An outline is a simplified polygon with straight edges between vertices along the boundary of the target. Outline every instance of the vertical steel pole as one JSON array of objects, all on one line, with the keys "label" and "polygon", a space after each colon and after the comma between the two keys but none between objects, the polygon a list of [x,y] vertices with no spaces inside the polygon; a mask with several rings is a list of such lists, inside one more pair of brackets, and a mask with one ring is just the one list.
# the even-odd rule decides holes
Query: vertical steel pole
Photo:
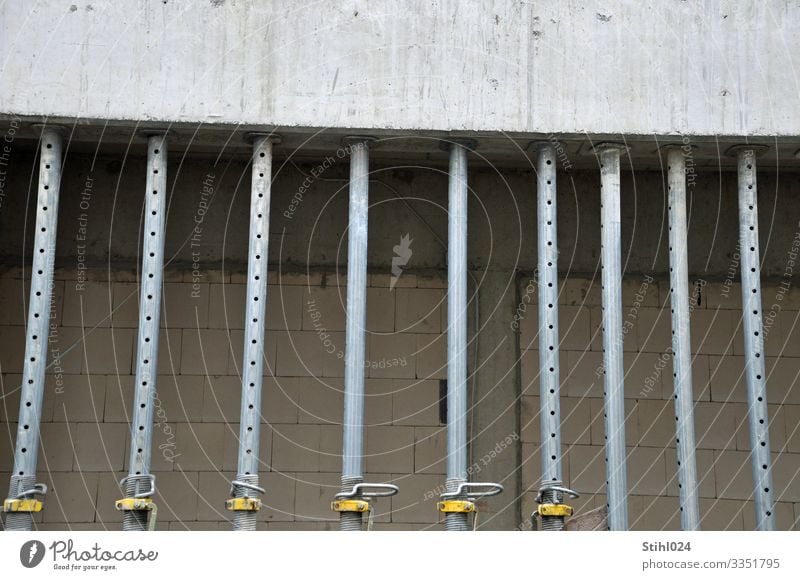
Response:
[{"label": "vertical steel pole", "polygon": [[257,496],[264,491],[259,486],[259,447],[263,369],[264,321],[267,287],[268,241],[271,191],[272,145],[279,139],[274,136],[258,134],[253,136],[253,141],[247,287],[240,423],[237,476],[232,485],[232,494],[235,501],[228,503],[228,507],[234,511],[233,529],[239,531],[255,531],[258,511],[261,503]]},{"label": "vertical steel pole", "polygon": [[[148,136],[147,167],[145,201],[145,215],[143,236],[139,321],[129,464],[129,475],[123,480],[126,497],[149,500],[155,492],[154,477],[150,472],[154,403],[156,385],[162,287],[167,187],[167,139],[164,132]],[[126,509],[123,518],[123,531],[143,531],[147,529],[148,509]]]},{"label": "vertical steel pole", "polygon": [[52,298],[58,210],[62,163],[63,140],[60,131],[52,128],[43,128],[41,139],[40,165],[33,261],[26,338],[25,355],[15,455],[8,496],[3,508],[7,511],[6,530],[31,531],[33,524],[31,505],[37,502],[32,496],[46,492],[45,485],[35,483],[48,342]]},{"label": "vertical steel pole", "polygon": [[556,200],[556,168],[554,147],[545,145],[539,148],[537,161],[538,223],[538,288],[540,383],[541,425],[541,457],[543,482],[560,482],[562,473],[560,447],[559,352],[558,299]]},{"label": "vertical steel pole", "polygon": [[565,517],[563,504],[564,496],[577,497],[576,493],[563,487],[561,458],[560,413],[559,327],[558,316],[558,270],[556,164],[556,142],[534,142],[528,148],[537,152],[537,220],[538,250],[537,284],[539,291],[538,309],[539,324],[541,464],[542,478],[537,501],[539,505],[533,517],[540,517],[542,531],[559,531],[563,529]]},{"label": "vertical steel pole", "polygon": [[[351,153],[349,201],[346,334],[343,448],[342,492],[347,493],[363,481],[363,436],[366,305],[367,267],[369,162],[368,153],[369,139],[351,138],[346,141]],[[340,529],[344,531],[360,530],[362,526],[362,513],[357,511],[341,511],[340,516]]]},{"label": "vertical steel pole", "polygon": [[700,521],[695,450],[696,446],[693,407],[689,299],[686,191],[686,170],[684,153],[679,145],[668,148],[668,196],[670,275],[670,295],[672,315],[672,336],[678,477],[681,519],[682,530],[700,530]]},{"label": "vertical steel pole", "polygon": [[620,155],[626,148],[620,144],[604,143],[596,147],[599,156],[601,176],[601,238],[604,370],[605,422],[606,442],[605,446],[609,527],[612,531],[627,530],[628,524],[626,466],[624,392],[621,276]]},{"label": "vertical steel pole", "polygon": [[[455,491],[460,484],[467,482],[467,318],[467,210],[468,202],[467,149],[465,144],[454,143],[450,145],[448,203],[448,292],[447,309],[448,315],[447,354],[448,360],[447,377],[447,477],[445,486],[448,492]],[[448,531],[468,531],[468,513],[445,513],[445,526]]]},{"label": "vertical steel pole", "polygon": [[756,157],[765,147],[742,145],[731,150],[737,155],[738,167],[738,191],[743,308],[743,318],[751,457],[754,488],[756,529],[760,531],[770,531],[775,529],[775,524],[769,432],[769,421],[766,390],[761,295],[757,200]]}]

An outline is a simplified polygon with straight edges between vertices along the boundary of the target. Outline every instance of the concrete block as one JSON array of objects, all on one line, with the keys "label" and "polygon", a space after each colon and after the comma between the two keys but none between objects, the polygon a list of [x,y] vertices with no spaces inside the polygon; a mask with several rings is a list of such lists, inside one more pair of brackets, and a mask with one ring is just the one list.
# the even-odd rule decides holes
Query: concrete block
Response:
[{"label": "concrete block", "polygon": [[800,404],[800,358],[792,358],[786,357],[774,358],[768,357],[766,361],[767,382],[768,390],[768,402],[784,404]]},{"label": "concrete block", "polygon": [[422,379],[447,379],[447,335],[418,334],[416,353],[417,378]]},{"label": "concrete block", "polygon": [[381,333],[394,332],[395,328],[395,292],[387,288],[367,288],[367,331]]},{"label": "concrete block", "polygon": [[714,465],[717,490],[716,496],[720,498],[745,500],[751,497],[753,490],[751,471],[750,454],[746,452],[727,450],[715,451],[715,461]]},{"label": "concrete block", "polygon": [[565,398],[561,398],[560,404],[561,416],[561,438],[562,444],[576,444],[587,445],[591,444],[591,429],[592,419],[591,400],[587,398],[583,399]]},{"label": "concrete block", "polygon": [[742,297],[740,284],[728,281],[721,283],[707,283],[704,288],[702,293],[703,301],[702,307],[713,311],[722,309],[729,310],[740,310]]},{"label": "concrete block", "polygon": [[559,320],[560,348],[567,350],[583,351],[590,349],[591,341],[591,322],[590,311],[588,308],[580,306],[561,306],[559,309]]},{"label": "concrete block", "polygon": [[365,428],[365,442],[366,470],[370,472],[379,472],[386,473],[392,470],[401,473],[412,473],[414,469],[414,428],[403,426],[378,426]]},{"label": "concrete block", "polygon": [[274,425],[273,442],[272,466],[275,471],[315,472],[319,471],[319,449],[320,433],[318,425]]},{"label": "concrete block", "polygon": [[105,377],[106,387],[104,418],[104,422],[129,422],[133,403],[133,386],[134,376],[110,375]]},{"label": "concrete block", "polygon": [[800,501],[800,454],[786,453],[773,454],[773,476],[774,494],[776,501],[796,502]]},{"label": "concrete block", "polygon": [[180,374],[181,363],[182,343],[183,331],[180,329],[165,329],[161,328],[159,337],[158,373],[163,375],[176,374]]},{"label": "concrete block", "polygon": [[366,379],[365,386],[365,425],[369,426],[386,425],[391,425],[393,418],[393,397],[395,392],[408,383],[403,379]]},{"label": "concrete block", "polygon": [[224,502],[230,497],[231,481],[236,477],[234,472],[201,472],[196,475],[198,479],[197,496],[197,514],[191,519],[206,522],[215,522],[217,526],[222,523],[227,521],[232,528],[232,513],[226,510]]},{"label": "concrete block", "polygon": [[[208,379],[202,376],[192,375],[164,376],[158,376],[155,423],[170,423],[199,422],[204,420],[206,394],[204,386],[211,382],[223,377],[212,377]],[[227,404],[227,398],[223,400]],[[239,420],[237,414],[235,420]]]},{"label": "concrete block", "polygon": [[107,283],[88,281],[81,284],[74,284],[68,283],[64,289],[64,310],[62,318],[62,325],[91,329],[97,327],[106,328],[110,326],[112,318],[113,290],[112,286]]},{"label": "concrete block", "polygon": [[441,474],[446,474],[446,455],[447,457],[446,431],[446,427],[416,427],[414,430],[414,473]]},{"label": "concrete block", "polygon": [[697,403],[694,408],[697,448],[708,449],[735,449],[737,445],[737,432],[742,431],[741,426],[746,426],[746,422],[742,423],[738,417],[739,413],[738,404],[734,403],[718,403]]},{"label": "concrete block", "polygon": [[293,332],[285,333],[281,332],[277,338],[277,374],[282,377],[297,376],[312,376],[319,377],[323,375],[327,357],[337,356],[327,352],[325,339],[314,332]]},{"label": "concrete block", "polygon": [[122,470],[126,459],[129,439],[129,430],[125,424],[119,423],[75,423],[70,424],[75,453],[74,466],[75,471],[82,472],[100,471],[105,472],[110,471],[114,472]]},{"label": "concrete block", "polygon": [[49,388],[45,393],[45,398],[50,399],[53,404],[52,420],[56,422],[74,421],[102,422],[104,414],[106,383],[106,377],[102,375],[93,376],[89,375],[62,375],[60,382],[60,392]]},{"label": "concrete block", "polygon": [[72,471],[74,462],[75,430],[75,425],[64,423],[45,423],[40,426],[39,459],[38,471]]},{"label": "concrete block", "polygon": [[344,379],[324,379],[313,377],[305,377],[294,382],[293,391],[298,410],[298,423],[331,424],[340,425],[342,421],[344,398]]},{"label": "concrete block", "polygon": [[184,329],[182,336],[180,373],[186,375],[225,375],[228,371],[228,362],[232,355],[232,346],[231,338],[227,331],[218,329]]},{"label": "concrete block", "polygon": [[711,356],[709,360],[710,376],[709,381],[712,401],[727,402],[746,402],[746,379],[744,373],[745,364],[744,357],[728,355],[723,357]]},{"label": "concrete block", "polygon": [[639,436],[638,443],[643,446],[661,448],[675,446],[676,428],[674,405],[673,401],[657,400],[643,400],[638,401],[637,407]]},{"label": "concrete block", "polygon": [[[632,322],[635,326],[635,332],[636,340],[639,351],[661,353],[668,352],[671,348],[671,327],[670,312],[668,308],[643,308],[637,312],[635,319],[625,318],[625,312],[623,312],[623,324],[627,321]],[[633,335],[633,329],[626,337],[626,343],[625,350],[628,350],[627,337]],[[693,345],[698,344],[693,341]]]},{"label": "concrete block", "polygon": [[412,379],[416,377],[416,364],[417,338],[415,334],[396,333],[391,335],[369,334],[367,345],[368,350],[367,359],[367,376],[371,378],[403,378]]},{"label": "concrete block", "polygon": [[[781,332],[779,341],[775,341],[767,335],[765,338],[768,343],[767,355],[771,355],[797,358],[800,357],[800,312],[794,311],[783,311],[779,323]],[[774,345],[774,349],[769,349]]]},{"label": "concrete block", "polygon": [[296,384],[305,379],[301,378],[283,378],[265,377],[262,386],[262,414],[265,420],[270,423],[298,423],[298,405]]},{"label": "concrete block", "polygon": [[700,498],[701,529],[705,531],[738,531],[743,530],[743,502],[736,500],[716,499],[708,498]]},{"label": "concrete block", "polygon": [[346,287],[328,286],[323,288],[318,287],[304,288],[303,295],[302,329],[306,331],[316,331],[323,329],[327,332],[345,330]]},{"label": "concrete block", "polygon": [[405,382],[397,381],[393,399],[393,424],[398,425],[433,426],[439,426],[439,401],[440,397],[438,380],[422,380]]},{"label": "concrete block", "polygon": [[0,280],[0,326],[6,326],[10,325],[21,326],[25,325],[26,321],[27,306],[29,303],[29,282],[19,278],[11,278],[5,275]]},{"label": "concrete block", "polygon": [[633,447],[628,453],[627,469],[628,487],[628,493],[638,495],[666,495],[667,487],[665,453],[665,449],[642,447]]},{"label": "concrete block", "polygon": [[[394,483],[400,486],[400,492],[391,498],[392,513],[391,518],[393,523],[410,523],[434,525],[439,522],[439,514],[436,508],[436,503],[443,488],[444,478],[440,475],[419,474],[409,477],[406,472],[396,475]],[[442,529],[437,525],[435,529]]]},{"label": "concrete block", "polygon": [[[692,383],[693,397],[694,401],[711,401],[710,372],[710,355],[692,355]],[[670,372],[663,374],[662,379],[663,394],[664,398],[672,398],[674,395],[674,380],[673,373],[674,369],[670,368]]]},{"label": "concrete block", "polygon": [[577,445],[571,447],[569,451],[569,465],[570,477],[569,484],[570,488],[580,493],[593,494],[603,492],[605,488],[606,474],[603,448],[595,446],[581,446]]},{"label": "concrete block", "polygon": [[161,314],[161,326],[167,328],[204,329],[209,328],[209,301],[210,291],[208,283],[200,283],[196,289],[191,283],[174,283],[168,282],[163,284],[163,292]]},{"label": "concrete block", "polygon": [[198,507],[198,474],[193,472],[181,471],[156,473],[156,485],[157,493],[154,499],[159,505],[158,520],[164,522],[190,522],[196,519]]},{"label": "concrete block", "polygon": [[735,329],[738,322],[734,311],[724,310],[715,310],[695,309],[691,316],[691,342],[693,352],[712,355],[741,354],[741,351],[736,351],[735,343],[742,342],[735,339]]},{"label": "concrete block", "polygon": [[396,310],[396,328],[399,333],[438,333],[445,329],[442,325],[442,308],[446,309],[446,301],[445,292],[440,289],[417,289],[395,288]]},{"label": "concrete block", "polygon": [[661,398],[667,398],[664,394],[664,381],[669,377],[671,383],[673,364],[671,355],[667,353],[643,353],[631,353],[623,358],[624,372],[624,381],[625,397],[634,399]]},{"label": "concrete block", "polygon": [[0,326],[0,367],[4,373],[22,373],[25,354],[25,347],[26,335],[24,326]]},{"label": "concrete block", "polygon": [[43,513],[43,522],[48,523],[61,522],[71,524],[94,522],[98,483],[98,473],[64,473],[50,472],[44,476],[49,489],[47,496],[47,506]]},{"label": "concrete block", "polygon": [[[571,397],[603,397],[603,363],[602,352],[588,352],[568,351],[561,354],[561,366],[562,394]],[[564,357],[566,353],[566,364],[564,364]]]},{"label": "concrete block", "polygon": [[[570,276],[562,281],[559,296],[559,302],[563,304],[588,307],[597,306],[601,306],[601,292],[599,282],[589,279]],[[526,280],[526,287],[528,282]]]},{"label": "concrete block", "polygon": [[175,464],[177,469],[183,471],[212,471],[219,470],[223,463],[224,447],[224,424],[194,423],[179,423],[176,428]]},{"label": "concrete block", "polygon": [[117,530],[121,529],[121,523],[123,519],[123,513],[115,509],[115,502],[125,496],[124,490],[120,487],[119,482],[123,477],[127,476],[127,472],[120,471],[116,472],[106,472],[98,473],[98,485],[97,500],[95,508],[96,514],[96,521],[100,524],[112,530]]},{"label": "concrete block", "polygon": [[340,475],[333,473],[309,473],[298,477],[295,484],[295,503],[294,512],[296,521],[323,521],[338,524],[339,515],[331,511],[330,504],[334,496],[340,489]]},{"label": "concrete block", "polygon": [[303,300],[304,294],[291,286],[274,285],[270,284],[267,291],[266,324],[267,330],[298,330],[302,328],[303,317],[308,306]]},{"label": "concrete block", "polygon": [[[392,276],[391,273],[372,273],[368,274],[368,287],[380,288],[415,288],[417,284],[417,276],[406,271],[404,271],[401,276],[397,277]],[[394,279],[394,286],[392,287],[391,284],[392,279]]]},{"label": "concrete block", "polygon": [[84,341],[85,358],[82,368],[83,374],[127,374],[131,372],[136,340],[136,332],[132,329],[95,328],[97,329],[86,329]]},{"label": "concrete block", "polygon": [[[213,329],[243,329],[246,315],[245,305],[247,288],[245,284],[210,284],[209,291],[209,303],[208,326]],[[267,309],[271,306],[268,293]]]},{"label": "concrete block", "polygon": [[293,522],[294,516],[296,477],[291,473],[285,473],[271,472],[262,474],[261,482],[266,491],[263,498],[263,507],[259,514],[259,521],[272,522]]},{"label": "concrete block", "polygon": [[675,531],[680,530],[680,516],[678,499],[673,497],[658,497],[646,496],[642,498],[642,510],[640,519],[631,526],[631,530],[670,531]]},{"label": "concrete block", "polygon": [[800,453],[800,406],[796,405],[784,405],[783,408],[785,416],[786,434],[787,443],[786,450],[793,453]]},{"label": "concrete block", "polygon": [[240,378],[236,376],[216,376],[214,377],[193,377],[196,383],[197,378],[201,379],[201,385],[195,385],[201,393],[202,417],[203,422],[239,422],[241,413],[242,383]]},{"label": "concrete block", "polygon": [[319,425],[320,438],[319,447],[319,470],[322,472],[340,472],[342,467],[343,440],[342,425]]}]

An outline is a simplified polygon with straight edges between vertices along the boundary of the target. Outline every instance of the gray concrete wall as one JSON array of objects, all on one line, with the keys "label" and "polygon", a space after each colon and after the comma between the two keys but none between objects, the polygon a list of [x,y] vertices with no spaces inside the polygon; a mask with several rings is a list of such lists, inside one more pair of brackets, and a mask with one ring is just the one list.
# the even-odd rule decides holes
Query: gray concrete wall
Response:
[{"label": "gray concrete wall", "polygon": [[37,3],[5,2],[0,9],[0,63],[0,113],[22,116],[288,126],[536,133],[751,135],[800,135],[797,65],[800,39],[794,32],[800,9],[795,1],[726,0],[639,2],[632,0],[572,0],[560,2],[346,0],[330,3],[255,2],[251,0],[196,2],[153,0],[120,3],[109,0],[46,0]]}]

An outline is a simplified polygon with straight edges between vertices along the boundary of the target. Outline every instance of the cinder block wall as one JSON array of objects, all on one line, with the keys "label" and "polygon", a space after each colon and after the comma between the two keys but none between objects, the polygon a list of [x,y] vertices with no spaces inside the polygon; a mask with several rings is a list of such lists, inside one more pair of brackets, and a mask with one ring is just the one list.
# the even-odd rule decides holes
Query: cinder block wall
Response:
[{"label": "cinder block wall", "polygon": [[[697,458],[703,530],[751,530],[755,528],[744,368],[740,286],[730,280],[712,284],[698,278],[691,281],[691,329]],[[626,278],[623,287],[623,304],[627,463],[630,499],[629,512],[631,530],[680,530],[676,464],[669,282],[645,274]],[[570,487],[583,494],[575,503],[581,510],[606,505],[605,482],[600,274],[596,279],[570,279],[562,285],[559,308],[561,335],[562,422],[563,474]],[[800,291],[768,282],[763,287],[768,395],[777,526],[781,530],[800,529],[800,298]],[[520,346],[522,353],[522,402],[523,488],[522,519],[532,512],[541,472],[539,450],[539,363],[535,282],[526,277],[521,284]]]},{"label": "cinder block wall", "polygon": [[[94,271],[85,283],[75,281],[74,272],[57,272],[54,330],[50,334],[50,354],[39,464],[39,479],[49,485],[45,511],[36,518],[40,529],[119,529],[121,518],[112,505],[122,495],[117,482],[126,474],[138,307],[136,273]],[[223,507],[236,468],[245,287],[243,275],[203,272],[199,283],[192,281],[192,272],[168,272],[165,284],[152,467],[157,477],[158,529],[229,529],[229,515]],[[340,481],[344,333],[346,288],[336,275],[270,275],[261,453],[265,508],[260,513],[261,529],[338,529],[338,521],[328,507]],[[366,402],[366,481],[396,482],[403,491],[395,498],[377,501],[373,529],[423,529],[437,526],[435,499],[444,480],[445,433],[439,419],[439,379],[446,377],[444,279],[403,273],[391,290],[389,274],[369,276]],[[24,348],[24,308],[28,286],[21,270],[13,269],[0,278],[0,360],[2,367],[2,407],[0,411],[0,480],[7,481],[12,464]]]}]

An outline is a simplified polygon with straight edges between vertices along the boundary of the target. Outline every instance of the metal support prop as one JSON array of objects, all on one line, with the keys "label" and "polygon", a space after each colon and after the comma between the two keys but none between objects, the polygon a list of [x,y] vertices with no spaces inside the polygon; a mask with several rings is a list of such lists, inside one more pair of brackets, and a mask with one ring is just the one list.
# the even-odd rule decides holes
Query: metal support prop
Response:
[{"label": "metal support prop", "polygon": [[331,505],[332,509],[340,514],[340,531],[360,531],[362,527],[362,515],[371,511],[368,498],[386,497],[396,494],[399,488],[391,484],[377,484],[363,483],[363,444],[365,344],[367,268],[369,163],[368,154],[369,145],[373,140],[367,137],[350,137],[344,140],[351,154],[349,195],[348,257],[347,276],[344,415],[343,428],[343,465],[340,491]]},{"label": "metal support prop", "polygon": [[696,446],[694,425],[689,301],[687,223],[685,158],[682,148],[676,145],[668,148],[667,158],[668,166],[668,196],[670,275],[670,292],[672,327],[672,338],[677,459],[681,523],[682,530],[700,530],[700,518],[695,450]]},{"label": "metal support prop", "polygon": [[[447,492],[452,492],[468,481],[467,466],[467,252],[467,207],[468,203],[467,148],[468,144],[452,143],[449,148],[448,239],[447,352],[447,476],[445,485]],[[446,512],[445,525],[447,531],[469,531],[468,516],[466,512]],[[451,497],[457,500],[463,497]]]},{"label": "metal support prop", "polygon": [[604,356],[605,438],[606,479],[609,519],[609,529],[613,531],[627,530],[628,524],[626,466],[624,390],[621,280],[622,276],[621,259],[620,162],[621,152],[627,150],[624,146],[612,143],[603,143],[595,147],[600,160],[601,182],[601,239],[603,336]]},{"label": "metal support prop", "polygon": [[129,474],[121,483],[127,497],[117,503],[118,509],[124,509],[123,531],[146,531],[148,527],[148,516],[153,511],[147,502],[133,502],[124,500],[139,499],[150,499],[155,492],[155,478],[150,472],[153,422],[156,385],[163,269],[163,258],[167,188],[167,139],[164,133],[149,135],[148,140],[144,228],[143,233],[139,320],[129,463]]},{"label": "metal support prop", "polygon": [[[542,482],[538,498],[540,505],[536,512],[541,519],[543,530],[556,531],[563,529],[566,511],[571,515],[571,507],[563,505],[560,426],[560,382],[559,359],[558,284],[557,206],[556,201],[556,153],[554,143],[532,143],[532,148],[538,152],[536,168],[537,175],[538,289],[540,381],[541,427],[541,458]],[[569,489],[567,495],[577,496]]]},{"label": "metal support prop", "polygon": [[468,483],[467,458],[468,445],[467,434],[467,227],[468,192],[467,157],[468,150],[476,148],[473,141],[461,141],[446,144],[445,149],[449,150],[448,221],[448,288],[447,311],[448,315],[447,342],[447,473],[444,492],[440,496],[442,500],[437,505],[437,509],[445,515],[445,527],[447,531],[469,531],[469,513],[475,512],[474,500],[480,497],[488,497],[501,493],[504,487],[495,483]]},{"label": "metal support prop", "polygon": [[237,477],[232,483],[232,500],[226,505],[234,512],[233,529],[239,531],[255,531],[258,512],[262,503],[257,495],[265,492],[259,485],[259,446],[262,390],[265,311],[267,286],[268,241],[271,191],[272,145],[280,140],[276,137],[264,134],[252,135],[253,141],[247,287],[240,423]]},{"label": "metal support prop", "polygon": [[63,137],[57,129],[44,128],[41,137],[39,180],[31,282],[19,417],[13,470],[10,480],[9,494],[2,507],[6,513],[6,531],[31,531],[33,526],[33,513],[42,510],[42,502],[33,497],[46,493],[46,485],[35,483],[39,440],[41,412],[43,400],[46,362],[53,289],[53,277],[56,243],[57,220],[62,163]]},{"label": "metal support prop", "polygon": [[748,404],[752,469],[754,488],[756,529],[760,531],[770,531],[775,529],[775,522],[769,432],[769,422],[765,374],[760,271],[757,200],[756,156],[767,147],[742,145],[734,148],[730,151],[738,157],[738,190],[743,317]]}]

